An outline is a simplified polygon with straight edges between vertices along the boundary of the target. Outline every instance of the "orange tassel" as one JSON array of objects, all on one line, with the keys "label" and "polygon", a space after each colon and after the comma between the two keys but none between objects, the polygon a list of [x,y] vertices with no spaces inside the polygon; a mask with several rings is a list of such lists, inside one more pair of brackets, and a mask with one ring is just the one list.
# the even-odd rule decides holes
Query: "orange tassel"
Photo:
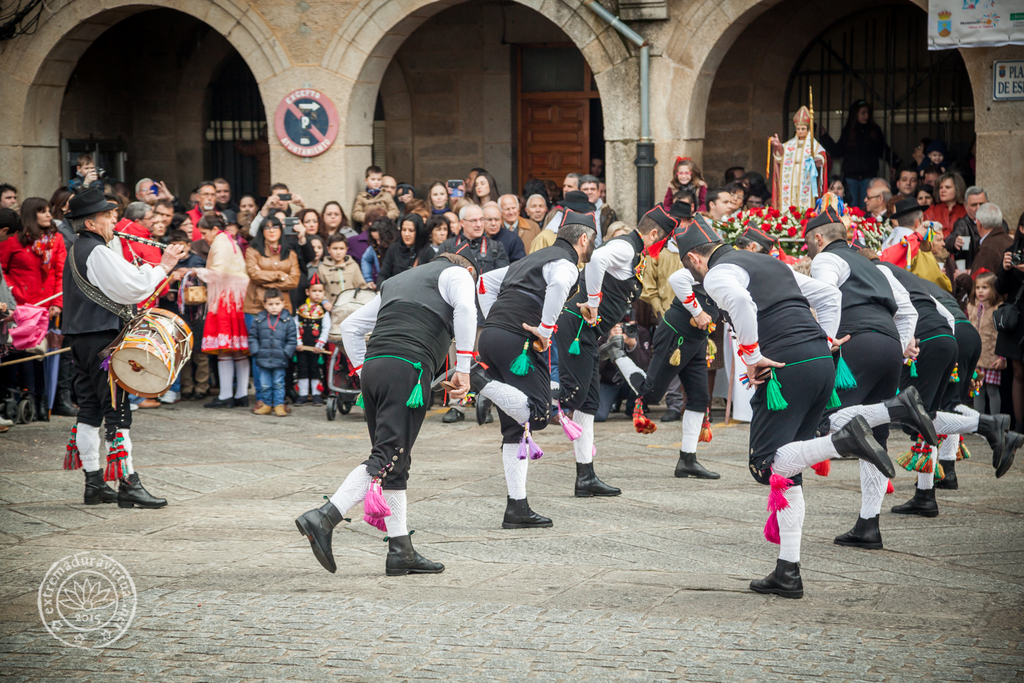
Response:
[{"label": "orange tassel", "polygon": [[829,476],[830,472],[830,460],[826,460],[812,465],[812,468],[817,475],[823,477]]},{"label": "orange tassel", "polygon": [[699,442],[711,442],[713,438],[713,435],[709,418],[709,412],[706,411],[699,436]]}]

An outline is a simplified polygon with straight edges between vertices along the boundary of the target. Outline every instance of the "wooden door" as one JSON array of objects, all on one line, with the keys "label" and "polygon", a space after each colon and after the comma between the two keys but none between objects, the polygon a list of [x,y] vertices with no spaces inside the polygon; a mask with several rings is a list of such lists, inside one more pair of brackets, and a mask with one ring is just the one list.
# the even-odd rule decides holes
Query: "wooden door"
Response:
[{"label": "wooden door", "polygon": [[549,95],[540,100],[521,96],[520,126],[520,179],[550,179],[560,185],[569,172],[588,173],[590,152],[589,123],[590,100],[586,98],[553,96]]}]

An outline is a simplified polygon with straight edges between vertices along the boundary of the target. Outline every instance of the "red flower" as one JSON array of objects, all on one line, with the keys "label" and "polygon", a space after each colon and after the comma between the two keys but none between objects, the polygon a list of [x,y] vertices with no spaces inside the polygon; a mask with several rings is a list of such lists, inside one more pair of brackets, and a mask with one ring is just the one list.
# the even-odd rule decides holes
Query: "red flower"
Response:
[{"label": "red flower", "polygon": [[790,237],[794,237],[797,233],[797,229],[794,227],[790,227],[787,231],[788,236]]},{"label": "red flower", "polygon": [[863,210],[857,207],[849,207],[850,213],[854,216],[863,218],[865,215]]}]

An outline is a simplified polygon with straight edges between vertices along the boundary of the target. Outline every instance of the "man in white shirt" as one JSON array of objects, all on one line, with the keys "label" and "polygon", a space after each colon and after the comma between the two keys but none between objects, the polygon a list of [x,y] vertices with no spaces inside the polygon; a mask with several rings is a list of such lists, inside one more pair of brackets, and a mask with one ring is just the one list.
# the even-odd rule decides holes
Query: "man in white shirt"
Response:
[{"label": "man in white shirt", "polygon": [[[126,322],[136,316],[136,305],[148,298],[177,264],[186,249],[180,244],[165,248],[159,264],[135,266],[126,261],[120,251],[109,248],[115,226],[117,205],[107,201],[100,190],[89,189],[71,198],[67,218],[78,237],[68,255],[63,272],[64,317],[62,326],[76,372],[73,382],[79,406],[79,411],[64,465],[65,469],[83,468],[85,475],[84,504],[89,505],[117,502],[119,507],[161,508],[167,505],[167,500],[153,497],[142,485],[134,468],[130,435],[131,413],[126,392],[117,386],[112,397],[110,377],[106,365],[109,359],[100,355],[119,335]],[[100,472],[100,424],[106,425],[105,440],[108,466]],[[116,493],[104,481],[119,481],[119,489]]]}]

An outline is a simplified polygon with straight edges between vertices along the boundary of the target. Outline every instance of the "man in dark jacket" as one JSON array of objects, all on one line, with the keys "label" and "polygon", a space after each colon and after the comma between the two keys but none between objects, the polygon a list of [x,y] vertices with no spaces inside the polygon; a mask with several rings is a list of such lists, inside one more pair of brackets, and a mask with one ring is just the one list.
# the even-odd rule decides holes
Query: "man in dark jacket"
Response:
[{"label": "man in dark jacket", "polygon": [[[958,292],[970,292],[973,287],[973,279],[981,272],[986,271],[998,274],[1002,267],[1003,255],[1012,243],[1012,239],[1007,233],[1007,226],[998,207],[994,204],[984,202],[978,206],[971,208],[970,203],[986,196],[982,193],[968,198],[968,216],[957,221],[947,243],[954,239],[954,248],[956,236],[966,235],[966,224],[970,222],[970,228],[977,237],[972,237],[970,246],[974,251],[966,263],[969,273],[962,273],[957,276],[956,281]],[[951,254],[955,252],[947,246]],[[957,296],[958,300],[962,300],[962,296]]]},{"label": "man in dark jacket", "polygon": [[510,230],[504,227],[502,223],[502,216],[499,206],[496,202],[490,202],[483,207],[485,231],[488,237],[500,243],[505,250],[510,263],[514,263],[526,256],[526,251],[521,239]]}]

